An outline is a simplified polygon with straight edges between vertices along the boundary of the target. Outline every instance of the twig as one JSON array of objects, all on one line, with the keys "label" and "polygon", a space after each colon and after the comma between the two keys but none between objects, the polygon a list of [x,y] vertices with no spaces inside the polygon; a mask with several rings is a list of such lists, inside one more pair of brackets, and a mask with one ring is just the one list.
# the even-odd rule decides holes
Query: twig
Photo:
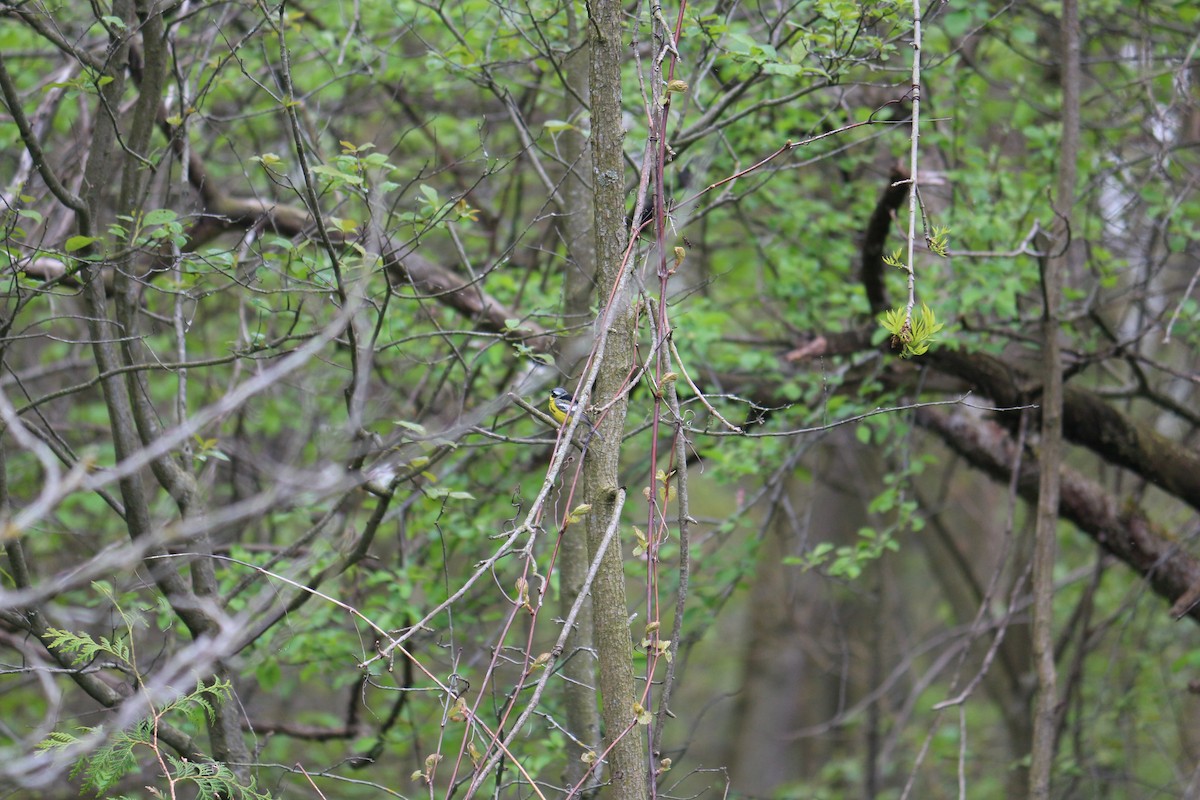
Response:
[{"label": "twig", "polygon": [[[731,423],[716,410],[692,380],[674,343],[673,338],[667,337],[668,345],[673,356],[677,367],[689,386],[708,411],[731,431],[738,434],[745,433],[742,428]],[[671,409],[678,416],[678,404],[676,403]],[[674,388],[670,390],[674,395]]]},{"label": "twig", "polygon": [[913,54],[911,88],[912,107],[911,118],[909,173],[909,215],[907,241],[907,258],[906,262],[908,297],[906,305],[903,329],[912,330],[912,312],[915,306],[915,278],[914,255],[916,236],[918,201],[918,160],[920,95],[921,19],[920,0],[913,0]]}]

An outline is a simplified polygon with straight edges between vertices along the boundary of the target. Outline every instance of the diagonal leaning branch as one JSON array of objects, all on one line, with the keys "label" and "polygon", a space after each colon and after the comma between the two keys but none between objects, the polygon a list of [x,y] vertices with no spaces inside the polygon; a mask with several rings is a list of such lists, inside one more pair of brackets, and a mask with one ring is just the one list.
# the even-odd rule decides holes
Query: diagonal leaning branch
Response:
[{"label": "diagonal leaning branch", "polygon": [[[1059,516],[1071,522],[1100,546],[1145,578],[1155,593],[1177,605],[1171,610],[1177,617],[1187,616],[1200,623],[1200,604],[1194,602],[1183,607],[1177,602],[1200,584],[1200,561],[1167,536],[1138,508],[1122,508],[1109,490],[1066,465],[1060,468],[1061,488],[1059,506]],[[916,418],[919,425],[935,434],[955,452],[992,478],[1004,482],[1010,481],[1016,446],[1012,438],[998,423],[974,420],[962,414],[950,415],[927,409],[918,409]],[[1036,459],[1023,458],[1017,480],[1018,491],[1025,500],[1036,504],[1041,466]]]},{"label": "diagonal leaning branch", "polygon": [[[1200,455],[1158,433],[1152,426],[1137,421],[1111,406],[1106,400],[1088,389],[1068,384],[1063,388],[1063,436],[1073,443],[1087,448],[1109,463],[1129,470],[1193,507],[1200,510]],[[992,399],[998,407],[1015,407],[1039,402],[1041,387],[1038,381],[1020,368],[994,356],[979,352],[939,347],[931,350],[919,361],[946,376],[963,381],[971,389]],[[894,174],[871,218],[863,245],[861,278],[872,308],[886,301],[882,265],[883,246],[898,199]],[[847,355],[872,349],[873,323],[850,331],[814,335],[799,343],[783,359],[795,363],[822,356]]]},{"label": "diagonal leaning branch", "polygon": [[[522,316],[482,289],[477,280],[466,278],[409,249],[386,244],[381,261],[392,287],[408,287],[416,294],[414,299],[431,299],[455,310],[478,325],[481,330],[502,335],[507,340],[520,342],[539,353],[548,351],[556,338],[538,324],[526,320],[515,326],[510,322]],[[259,225],[286,237],[309,236],[315,232],[314,220],[302,206],[278,203],[253,196],[239,196],[223,191],[219,181],[211,178],[204,163],[194,149],[186,146],[183,130],[166,122],[166,110],[160,108],[158,124],[177,156],[187,161],[188,180],[200,196],[202,206],[181,250],[190,253],[228,231],[243,231]],[[24,265],[24,271],[29,277],[74,286],[79,284],[66,260],[42,256]],[[140,277],[149,278],[168,269],[170,254],[163,251],[145,264]]]},{"label": "diagonal leaning branch", "polygon": [[[1149,425],[1138,422],[1110,406],[1103,398],[1084,388],[1068,385],[1064,387],[1063,408],[1063,429],[1065,438],[1092,451],[1110,463],[1130,470],[1196,509],[1200,509],[1200,455],[1158,433]],[[975,389],[991,398],[1000,406],[1016,406],[1039,399],[1040,387],[1019,369],[991,355],[940,348],[927,354],[928,362],[939,371],[966,381]]]}]

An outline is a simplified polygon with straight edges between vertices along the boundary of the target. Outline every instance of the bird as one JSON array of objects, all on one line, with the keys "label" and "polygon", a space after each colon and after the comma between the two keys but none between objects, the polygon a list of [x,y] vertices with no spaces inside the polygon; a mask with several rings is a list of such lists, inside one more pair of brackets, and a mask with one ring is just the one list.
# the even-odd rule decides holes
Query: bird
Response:
[{"label": "bird", "polygon": [[[551,415],[560,426],[564,424],[575,411],[577,404],[571,393],[561,387],[555,387],[550,392],[547,407]],[[586,414],[582,414],[581,419],[588,427],[590,431],[588,438],[594,435],[598,438],[602,439],[595,429],[594,425]]]}]

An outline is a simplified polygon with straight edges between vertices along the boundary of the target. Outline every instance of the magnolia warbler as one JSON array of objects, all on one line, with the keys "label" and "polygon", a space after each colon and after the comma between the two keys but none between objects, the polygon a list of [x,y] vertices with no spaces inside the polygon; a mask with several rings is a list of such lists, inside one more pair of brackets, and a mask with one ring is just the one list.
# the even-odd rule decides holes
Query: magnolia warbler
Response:
[{"label": "magnolia warbler", "polygon": [[[550,393],[547,407],[551,415],[559,425],[563,425],[575,411],[577,406],[576,402],[570,392],[561,387],[555,387]],[[594,425],[586,414],[582,414],[581,419],[588,427],[590,431],[588,438],[594,435],[598,438],[602,438],[595,429]]]}]

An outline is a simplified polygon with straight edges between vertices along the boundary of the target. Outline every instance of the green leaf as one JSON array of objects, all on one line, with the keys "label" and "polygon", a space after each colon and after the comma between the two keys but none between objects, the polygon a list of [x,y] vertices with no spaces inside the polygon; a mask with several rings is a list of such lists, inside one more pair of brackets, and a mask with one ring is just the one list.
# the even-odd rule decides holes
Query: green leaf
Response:
[{"label": "green leaf", "polygon": [[98,237],[93,237],[78,235],[68,238],[64,244],[65,252],[72,253],[89,246],[95,242],[99,241]]},{"label": "green leaf", "polygon": [[867,445],[870,443],[871,433],[869,426],[865,424],[856,425],[855,432],[856,439],[862,444]]},{"label": "green leaf", "polygon": [[325,165],[318,165],[311,168],[311,172],[317,174],[325,176],[336,182],[339,181],[352,185],[359,185],[363,182],[361,177],[353,175],[347,173]]},{"label": "green leaf", "polygon": [[282,159],[276,154],[268,152],[257,156],[253,156],[251,160],[259,162],[265,168],[272,170],[282,163]]},{"label": "green leaf", "polygon": [[796,76],[804,74],[808,71],[803,65],[776,63],[768,63],[763,66],[763,72],[767,74],[775,74],[787,76]]},{"label": "green leaf", "polygon": [[177,213],[170,209],[156,209],[146,213],[143,219],[143,224],[147,226],[154,226],[161,225],[176,221],[178,217]]},{"label": "green leaf", "polygon": [[255,673],[256,678],[260,686],[264,689],[269,691],[275,687],[279,682],[282,676],[282,671],[278,659],[274,658],[268,658],[256,668]]}]

